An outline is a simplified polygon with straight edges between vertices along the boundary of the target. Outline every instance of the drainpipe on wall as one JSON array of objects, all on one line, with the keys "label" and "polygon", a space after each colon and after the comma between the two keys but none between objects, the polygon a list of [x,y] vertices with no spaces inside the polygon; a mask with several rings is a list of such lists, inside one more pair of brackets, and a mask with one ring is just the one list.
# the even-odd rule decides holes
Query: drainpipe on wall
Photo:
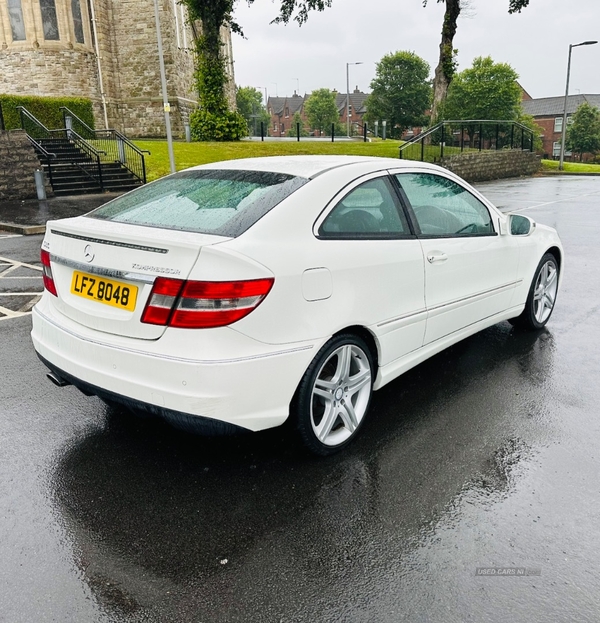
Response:
[{"label": "drainpipe on wall", "polygon": [[100,52],[98,38],[96,23],[94,0],[90,0],[91,19],[93,30],[97,63],[99,86],[101,97],[103,110],[105,129],[109,130],[107,111],[107,107],[106,98],[103,85],[103,78],[102,73]]}]

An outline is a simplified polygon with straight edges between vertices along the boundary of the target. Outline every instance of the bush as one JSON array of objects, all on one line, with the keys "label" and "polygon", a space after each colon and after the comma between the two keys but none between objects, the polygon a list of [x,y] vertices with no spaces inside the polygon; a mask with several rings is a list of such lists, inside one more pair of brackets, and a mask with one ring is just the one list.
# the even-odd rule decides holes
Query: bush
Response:
[{"label": "bush", "polygon": [[245,118],[239,113],[225,110],[219,113],[213,113],[204,109],[199,109],[190,114],[190,123],[191,133],[193,140],[204,141],[232,141],[239,140],[248,135],[248,129]]},{"label": "bush", "polygon": [[64,121],[60,107],[65,106],[92,128],[94,128],[94,120],[92,103],[89,99],[68,97],[48,97],[5,95],[0,95],[0,99],[6,130],[21,128],[19,112],[16,107],[21,105],[25,108],[43,124],[50,129],[59,129],[64,128]]}]

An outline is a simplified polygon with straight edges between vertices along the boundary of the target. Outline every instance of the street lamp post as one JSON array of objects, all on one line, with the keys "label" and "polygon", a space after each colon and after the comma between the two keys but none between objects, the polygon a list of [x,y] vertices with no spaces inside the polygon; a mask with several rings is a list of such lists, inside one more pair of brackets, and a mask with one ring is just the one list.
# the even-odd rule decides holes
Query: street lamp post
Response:
[{"label": "street lamp post", "polygon": [[346,63],[347,91],[346,109],[347,119],[347,137],[350,138],[350,108],[349,97],[350,93],[349,80],[349,65],[356,65],[363,64],[363,62],[355,62],[353,63]]},{"label": "street lamp post", "polygon": [[575,47],[598,44],[598,41],[586,41],[576,44],[570,44],[569,47],[568,61],[566,82],[566,86],[564,102],[561,135],[560,155],[559,164],[559,170],[563,171],[566,135],[567,117],[567,109],[569,88],[569,84],[571,60],[571,53],[573,48]]},{"label": "street lamp post", "polygon": [[265,105],[265,109],[267,106],[267,87],[257,86],[253,87],[256,89],[264,89]]},{"label": "street lamp post", "polygon": [[175,173],[176,169],[173,148],[173,144],[171,131],[170,112],[170,106],[168,99],[167,87],[161,34],[159,14],[158,0],[154,0],[154,8],[157,37],[159,64],[161,83],[163,106],[167,136],[168,149],[170,165],[170,172]]}]

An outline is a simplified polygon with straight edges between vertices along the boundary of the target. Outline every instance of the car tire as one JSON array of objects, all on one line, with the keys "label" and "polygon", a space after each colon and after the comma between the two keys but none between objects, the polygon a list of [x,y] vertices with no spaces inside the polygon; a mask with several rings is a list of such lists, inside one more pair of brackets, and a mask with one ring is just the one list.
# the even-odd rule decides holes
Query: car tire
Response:
[{"label": "car tire", "polygon": [[363,422],[371,401],[375,371],[374,358],[366,342],[358,336],[351,334],[340,334],[329,340],[319,351],[305,373],[299,385],[291,405],[291,415],[304,446],[314,454],[325,456],[333,454],[345,447],[354,439]]},{"label": "car tire", "polygon": [[551,253],[546,253],[540,261],[536,270],[528,295],[525,307],[522,313],[518,317],[508,320],[514,326],[530,330],[538,330],[544,327],[549,320],[555,306],[560,270],[556,257]]}]

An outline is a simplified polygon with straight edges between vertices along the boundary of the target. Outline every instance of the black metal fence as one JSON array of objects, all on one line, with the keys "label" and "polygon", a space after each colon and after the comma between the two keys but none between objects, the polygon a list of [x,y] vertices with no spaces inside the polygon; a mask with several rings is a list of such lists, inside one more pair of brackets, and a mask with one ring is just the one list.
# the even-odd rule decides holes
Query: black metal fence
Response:
[{"label": "black metal fence", "polygon": [[98,151],[102,163],[121,163],[132,175],[143,183],[146,183],[146,171],[144,154],[151,154],[146,150],[141,150],[122,134],[116,130],[96,130],[90,127],[66,107],[61,107],[66,130],[74,133],[87,142]]},{"label": "black metal fence", "polygon": [[450,156],[470,151],[476,151],[510,149],[534,151],[534,134],[532,130],[515,121],[467,120],[443,121],[414,137],[400,147],[399,154],[400,158],[422,161],[435,162]]},{"label": "black metal fence", "polygon": [[0,104],[0,131],[5,131],[5,125],[2,107],[1,102]]},{"label": "black metal fence", "polygon": [[[22,106],[17,107],[20,116],[21,126],[26,132],[30,141],[36,149],[40,158],[47,164],[48,173],[51,184],[54,172],[65,163],[75,167],[81,171],[86,178],[99,185],[102,190],[104,189],[102,175],[100,152],[72,130],[62,129],[50,130],[34,116]],[[75,153],[63,153],[58,156],[62,149],[61,143],[72,144],[76,149]]]}]

